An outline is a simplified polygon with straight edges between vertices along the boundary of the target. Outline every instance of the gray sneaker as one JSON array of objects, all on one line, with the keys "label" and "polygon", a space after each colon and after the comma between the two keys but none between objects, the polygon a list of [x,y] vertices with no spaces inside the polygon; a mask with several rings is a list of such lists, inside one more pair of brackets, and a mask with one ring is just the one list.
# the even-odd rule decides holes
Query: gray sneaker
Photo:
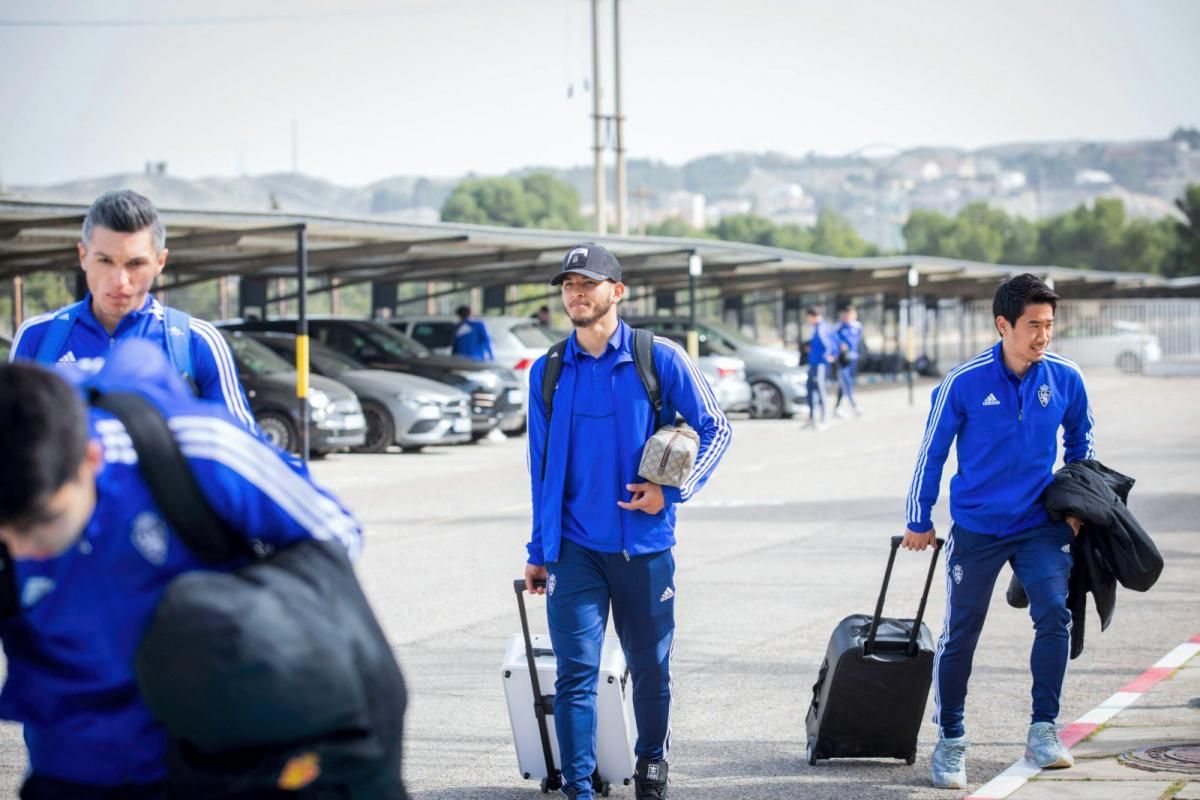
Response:
[{"label": "gray sneaker", "polygon": [[967,789],[965,759],[968,742],[965,736],[953,738],[939,738],[931,758],[931,778],[933,787],[947,789]]},{"label": "gray sneaker", "polygon": [[1036,722],[1029,727],[1025,757],[1029,761],[1041,768],[1048,769],[1068,768],[1074,766],[1074,758],[1060,740],[1056,726],[1050,722]]}]

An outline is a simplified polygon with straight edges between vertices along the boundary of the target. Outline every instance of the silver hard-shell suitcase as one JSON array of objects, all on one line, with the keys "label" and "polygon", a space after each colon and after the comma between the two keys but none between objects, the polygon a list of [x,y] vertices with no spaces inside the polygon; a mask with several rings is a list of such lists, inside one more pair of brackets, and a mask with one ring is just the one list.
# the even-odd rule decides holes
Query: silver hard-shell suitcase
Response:
[{"label": "silver hard-shell suitcase", "polygon": [[[519,771],[524,778],[539,780],[543,794],[562,788],[560,761],[553,714],[556,661],[548,636],[530,634],[524,601],[525,581],[521,579],[513,581],[523,630],[509,639],[501,671]],[[637,737],[632,698],[632,685],[619,640],[607,637],[603,644],[597,689],[596,773],[592,776],[595,793],[607,796],[612,784],[630,784],[636,767],[634,747]]]}]

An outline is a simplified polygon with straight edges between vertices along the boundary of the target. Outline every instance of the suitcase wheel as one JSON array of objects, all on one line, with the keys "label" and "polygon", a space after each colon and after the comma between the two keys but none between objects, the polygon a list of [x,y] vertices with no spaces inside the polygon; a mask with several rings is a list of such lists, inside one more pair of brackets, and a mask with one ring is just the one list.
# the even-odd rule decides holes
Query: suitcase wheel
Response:
[{"label": "suitcase wheel", "polygon": [[914,765],[916,761],[916,752],[909,754],[905,759],[905,763],[910,766]]},{"label": "suitcase wheel", "polygon": [[593,793],[605,797],[609,796],[611,789],[611,784],[601,778],[598,769],[593,774],[592,779]]},{"label": "suitcase wheel", "polygon": [[809,741],[806,749],[807,763],[811,766],[816,766],[818,760],[816,755],[815,742]]}]

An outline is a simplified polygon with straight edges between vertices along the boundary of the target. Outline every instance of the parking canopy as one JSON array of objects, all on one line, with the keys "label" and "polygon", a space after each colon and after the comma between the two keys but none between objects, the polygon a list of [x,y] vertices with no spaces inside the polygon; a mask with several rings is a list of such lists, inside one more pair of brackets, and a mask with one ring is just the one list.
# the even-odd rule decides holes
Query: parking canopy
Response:
[{"label": "parking canopy", "polygon": [[[707,239],[595,235],[591,233],[505,228],[447,223],[414,223],[267,212],[221,212],[162,209],[170,253],[165,288],[174,289],[222,277],[258,278],[297,277],[297,228],[306,227],[310,279],[331,279],[343,287],[360,283],[451,282],[457,289],[545,283],[569,246],[586,241],[601,242],[621,260],[628,283],[640,290],[666,291],[687,288],[689,257],[699,255],[703,266],[697,288],[725,297],[765,291],[847,297],[872,293],[905,295],[913,271],[923,298],[988,298],[1004,275],[1030,271],[1052,280],[1059,293],[1074,298],[1200,296],[1200,280],[1168,279],[1144,273],[1091,271],[1049,266],[1013,266],[917,256],[838,258],[777,248]],[[86,206],[0,200],[0,281],[45,271],[71,273],[79,269],[76,245]]]}]

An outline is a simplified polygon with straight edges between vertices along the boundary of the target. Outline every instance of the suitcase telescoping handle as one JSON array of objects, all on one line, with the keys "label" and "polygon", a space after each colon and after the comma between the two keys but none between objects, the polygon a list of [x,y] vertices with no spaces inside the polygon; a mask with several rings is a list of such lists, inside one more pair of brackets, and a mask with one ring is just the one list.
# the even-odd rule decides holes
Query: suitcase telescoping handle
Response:
[{"label": "suitcase telescoping handle", "polygon": [[[524,598],[526,583],[525,578],[514,580],[513,586],[517,599],[527,662],[534,700],[534,710],[539,730],[545,763],[548,789],[561,789],[561,780],[554,764],[546,716],[553,713],[553,697],[548,697],[542,694],[535,658],[535,651],[533,647]],[[545,580],[534,580],[534,587],[545,587]]]},{"label": "suitcase telescoping handle", "polygon": [[[876,607],[867,638],[863,646],[863,654],[870,654],[874,648],[878,629],[882,615],[885,598],[897,552],[904,537],[898,535],[891,538],[889,557]],[[944,539],[935,538],[932,556],[923,591],[906,650],[910,656],[915,655],[917,650],[917,642],[940,550],[944,544]]]}]

